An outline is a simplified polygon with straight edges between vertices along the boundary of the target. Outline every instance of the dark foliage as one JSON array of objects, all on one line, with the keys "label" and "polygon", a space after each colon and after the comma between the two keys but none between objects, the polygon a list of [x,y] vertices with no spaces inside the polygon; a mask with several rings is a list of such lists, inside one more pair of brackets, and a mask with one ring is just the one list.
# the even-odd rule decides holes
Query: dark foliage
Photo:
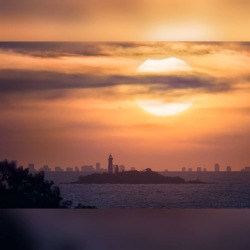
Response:
[{"label": "dark foliage", "polygon": [[29,169],[25,169],[16,166],[15,162],[9,162],[5,160],[0,163],[0,208],[67,208],[71,206],[71,201],[64,201],[60,194],[59,187],[55,186],[52,181],[48,181],[44,179],[44,172],[40,172],[33,175],[29,173]]},{"label": "dark foliage", "polygon": [[77,209],[96,209],[96,207],[94,206],[87,206],[80,204],[82,203],[77,203],[79,204],[74,208]]}]

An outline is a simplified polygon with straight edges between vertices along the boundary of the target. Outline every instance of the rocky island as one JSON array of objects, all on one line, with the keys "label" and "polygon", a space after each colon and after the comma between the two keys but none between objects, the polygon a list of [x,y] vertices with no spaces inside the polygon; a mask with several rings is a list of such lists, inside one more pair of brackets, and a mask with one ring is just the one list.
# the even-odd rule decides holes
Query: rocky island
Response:
[{"label": "rocky island", "polygon": [[148,170],[140,171],[126,171],[112,174],[108,173],[96,173],[86,176],[81,176],[79,177],[77,182],[73,182],[76,183],[81,184],[108,184],[106,183],[113,184],[184,184],[191,183],[195,184],[204,183],[198,180],[186,181],[183,178],[179,177],[170,177],[161,175],[158,173],[151,170],[152,169],[146,169]]}]

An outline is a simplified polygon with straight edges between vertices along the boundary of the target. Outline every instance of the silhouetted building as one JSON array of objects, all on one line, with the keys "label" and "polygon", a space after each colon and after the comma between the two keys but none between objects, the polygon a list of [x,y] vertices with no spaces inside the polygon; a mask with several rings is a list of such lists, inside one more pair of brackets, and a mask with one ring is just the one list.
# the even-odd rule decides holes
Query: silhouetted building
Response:
[{"label": "silhouetted building", "polygon": [[217,172],[221,171],[220,170],[220,166],[217,162],[214,167],[214,171]]},{"label": "silhouetted building", "polygon": [[110,153],[108,160],[108,173],[112,174],[113,172],[113,158],[111,154]]},{"label": "silhouetted building", "polygon": [[117,164],[115,167],[115,173],[118,174],[119,173],[119,169]]},{"label": "silhouetted building", "polygon": [[81,171],[90,171],[88,172],[93,171],[94,171],[94,169],[92,165],[85,165],[81,167]]},{"label": "silhouetted building", "polygon": [[78,166],[76,166],[75,169],[76,172],[79,172],[80,170]]},{"label": "silhouetted building", "polygon": [[208,170],[205,168],[202,170],[205,172]]},{"label": "silhouetted building", "polygon": [[97,162],[96,165],[96,171],[100,171],[100,169],[101,167],[99,162]]},{"label": "silhouetted building", "polygon": [[17,160],[12,160],[11,163],[15,164],[17,166],[18,166],[17,163],[18,164]]},{"label": "silhouetted building", "polygon": [[188,168],[188,172],[192,172],[192,168]]},{"label": "silhouetted building", "polygon": [[124,165],[120,165],[119,167],[119,171],[122,172],[126,171],[125,170],[125,166]]},{"label": "silhouetted building", "polygon": [[201,167],[197,167],[197,172],[201,172],[202,170],[202,168]]},{"label": "silhouetted building", "polygon": [[250,166],[246,166],[243,171],[250,172]]},{"label": "silhouetted building", "polygon": [[182,167],[182,172],[185,172],[186,171],[186,167]]},{"label": "silhouetted building", "polygon": [[63,170],[60,166],[56,166],[55,169],[55,171],[60,172],[64,171]]},{"label": "silhouetted building", "polygon": [[227,166],[226,170],[227,172],[231,172],[232,171],[231,166]]},{"label": "silhouetted building", "polygon": [[52,170],[48,165],[44,165],[42,169],[44,171],[51,171]]},{"label": "silhouetted building", "polygon": [[30,173],[34,173],[35,171],[35,165],[33,163],[29,163],[27,168],[28,168]]},{"label": "silhouetted building", "polygon": [[73,168],[71,167],[67,167],[66,170],[68,172],[73,171]]}]

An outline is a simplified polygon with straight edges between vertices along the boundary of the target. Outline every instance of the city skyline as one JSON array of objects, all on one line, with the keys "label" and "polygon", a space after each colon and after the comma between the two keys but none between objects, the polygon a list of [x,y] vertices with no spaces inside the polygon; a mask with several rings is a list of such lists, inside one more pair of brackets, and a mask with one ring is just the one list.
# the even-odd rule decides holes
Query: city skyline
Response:
[{"label": "city skyline", "polygon": [[[67,172],[69,171],[82,172],[86,171],[87,172],[102,172],[115,173],[115,171],[124,171],[137,170],[139,171],[147,169],[152,169],[153,171],[166,172],[226,172],[245,171],[249,172],[250,170],[250,166],[245,166],[239,170],[234,170],[232,166],[226,165],[228,166],[222,166],[218,163],[215,163],[214,165],[207,169],[200,166],[196,167],[194,166],[188,167],[186,166],[176,170],[169,171],[167,168],[163,170],[159,170],[155,169],[151,166],[149,166],[145,168],[138,168],[130,166],[127,166],[127,167],[120,163],[121,164],[114,164],[113,161],[114,157],[110,154],[109,153],[108,161],[104,166],[99,162],[94,163],[96,164],[91,164],[89,165],[85,164],[74,166],[60,167],[62,166],[57,165],[53,167],[47,164],[43,164],[42,166],[38,167],[33,163],[29,163],[27,166],[21,165],[22,167],[27,168],[32,172],[37,171],[63,171]],[[17,165],[19,165],[17,160],[11,160]]]},{"label": "city skyline", "polygon": [[[134,168],[140,170],[146,169],[147,168],[151,168],[155,170],[156,171],[180,171],[184,172],[186,171],[188,172],[191,168],[193,172],[194,171],[216,171],[213,169],[215,169],[215,165],[219,164],[219,170],[216,170],[217,171],[241,171],[245,168],[249,168],[250,164],[246,164],[242,166],[222,165],[217,163],[214,163],[207,168],[200,165],[180,166],[174,169],[169,166],[165,166],[165,168],[161,169],[154,168],[154,166],[137,166],[134,164],[130,165],[132,166],[128,166],[127,165],[128,169]],[[88,163],[82,163],[73,165],[71,164],[66,165],[52,164],[45,163],[37,164],[33,162],[28,161],[24,164],[19,162],[18,160],[8,159],[8,160],[16,162],[18,166],[21,166],[29,168],[29,165],[33,166],[37,170],[44,168],[44,166],[51,168],[51,172],[52,171],[59,167],[62,171],[67,171],[67,168],[71,168],[75,171],[84,171],[80,169],[84,167],[89,167],[94,169],[92,170],[107,170],[108,172],[108,164],[103,161],[105,160],[96,162]],[[117,165],[119,166],[126,167],[124,164],[120,163],[121,164],[113,164],[113,168]],[[80,170],[75,170],[76,168],[80,168],[78,169]]]}]

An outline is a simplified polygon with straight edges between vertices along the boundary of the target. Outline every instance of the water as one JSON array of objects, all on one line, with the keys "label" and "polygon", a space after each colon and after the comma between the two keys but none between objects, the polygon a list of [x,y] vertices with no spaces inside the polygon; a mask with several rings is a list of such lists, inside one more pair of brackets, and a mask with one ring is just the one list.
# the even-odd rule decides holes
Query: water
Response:
[{"label": "water", "polygon": [[[207,181],[207,184],[59,184],[63,198],[66,199],[72,200],[74,205],[81,203],[84,205],[90,205],[95,206],[98,208],[250,208],[250,173],[235,172],[236,173],[179,173],[177,174],[187,180],[198,178],[203,181]],[[176,176],[176,173],[167,173],[164,175],[172,176]]]}]

